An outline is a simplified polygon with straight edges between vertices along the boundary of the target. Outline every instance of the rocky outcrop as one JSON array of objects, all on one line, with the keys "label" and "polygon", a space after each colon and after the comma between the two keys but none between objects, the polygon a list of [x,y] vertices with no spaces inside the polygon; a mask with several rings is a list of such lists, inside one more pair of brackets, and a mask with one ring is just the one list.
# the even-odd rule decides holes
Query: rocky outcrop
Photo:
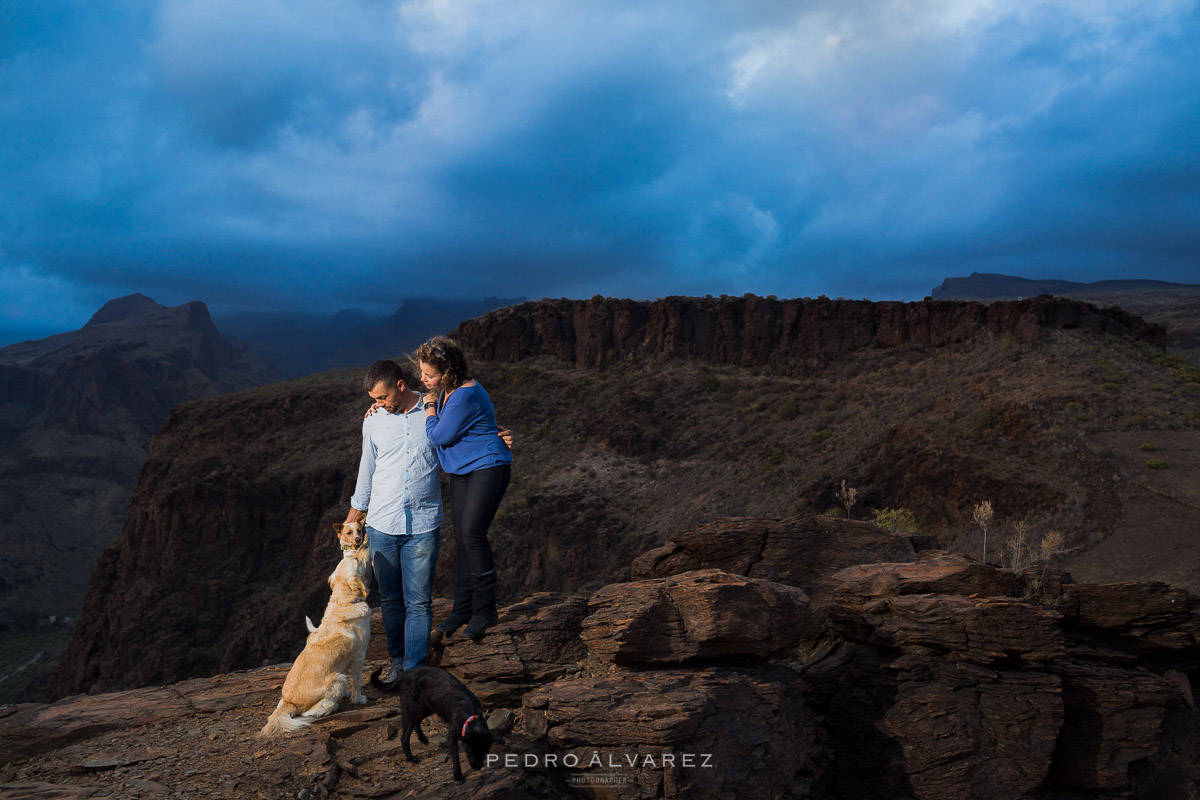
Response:
[{"label": "rocky outcrop", "polygon": [[[299,790],[369,797],[562,797],[697,798],[740,796],[828,799],[850,797],[999,800],[1186,797],[1200,776],[1200,719],[1189,698],[1200,655],[1194,639],[1198,598],[1160,584],[1081,585],[1060,573],[1033,581],[939,551],[924,551],[904,563],[867,560],[829,575],[821,626],[808,623],[800,588],[710,569],[607,586],[590,596],[540,594],[501,610],[501,622],[477,642],[447,636],[434,655],[479,692],[491,727],[508,733],[490,765],[459,787],[449,784],[438,734],[416,749],[416,766],[399,759],[397,699],[368,688],[371,703],[319,721],[311,733],[272,743],[251,738],[275,702],[286,670],[279,666],[179,684],[0,710],[1,787],[41,800],[87,790],[118,770],[125,790],[149,791],[141,781],[174,790],[220,781],[223,795],[295,796]],[[689,531],[690,552],[733,555],[720,524]],[[828,535],[861,536],[863,525],[825,519]],[[376,616],[369,667],[387,660]],[[757,520],[764,542],[773,528],[796,527],[797,521]]]},{"label": "rocky outcrop", "polygon": [[[847,745],[834,756],[833,779],[843,792],[874,792],[883,782],[919,797],[1022,797],[1043,786],[1086,795],[1130,792],[1137,772],[1130,767],[1158,753],[1165,743],[1161,728],[1167,716],[1185,710],[1180,683],[1139,663],[1137,635],[1126,638],[1133,622],[1147,623],[1140,633],[1173,628],[1184,637],[1196,621],[1191,598],[1160,585],[1090,586],[1072,583],[1064,576],[1042,586],[1048,592],[1035,602],[1017,597],[983,596],[1021,580],[950,555],[934,554],[914,564],[857,566],[838,573],[829,613],[841,640],[803,670],[835,739]],[[880,777],[864,782],[859,771],[870,761],[883,766]],[[1200,663],[1194,647],[1186,669],[1194,672]],[[1079,624],[1080,607],[1088,607],[1086,627]],[[1117,649],[1123,639],[1133,648]],[[864,727],[863,718],[879,720]]]},{"label": "rocky outcrop", "polygon": [[621,664],[680,664],[692,661],[736,656],[762,658],[793,648],[814,632],[807,598],[801,589],[760,579],[747,578],[716,570],[700,570],[666,578],[611,585],[594,594],[587,604],[591,613],[584,621],[580,635],[595,657]]},{"label": "rocky outcrop", "polygon": [[814,716],[802,704],[800,685],[787,669],[746,671],[706,668],[692,671],[667,670],[602,678],[563,680],[527,695],[522,712],[522,728],[546,747],[535,755],[543,767],[550,757],[569,772],[582,776],[581,785],[603,785],[607,777],[621,797],[644,798],[726,797],[752,794],[759,797],[800,798],[809,796],[808,778],[802,772],[814,736]]},{"label": "rocky outcrop", "polygon": [[914,303],[818,299],[778,299],[749,296],[702,298],[670,297],[651,302],[595,297],[589,300],[545,300],[504,308],[463,323],[451,334],[472,352],[487,361],[513,361],[544,354],[582,366],[601,369],[616,359],[660,356],[695,359],[712,363],[773,368],[785,372],[797,372],[816,362],[841,358],[851,351],[867,347],[941,346],[983,335],[1011,335],[1029,343],[1044,329],[1075,328],[1142,339],[1161,347],[1166,343],[1166,329],[1116,309],[1099,309],[1089,304],[1049,297],[988,305],[928,300]]},{"label": "rocky outcrop", "polygon": [[581,595],[565,596],[541,592],[507,607],[500,623],[489,629],[487,635],[477,642],[453,635],[446,637],[434,633],[432,662],[452,671],[471,687],[482,702],[491,705],[508,705],[518,703],[525,692],[579,671],[578,663],[587,652],[580,635],[581,622],[588,613],[587,598]]}]

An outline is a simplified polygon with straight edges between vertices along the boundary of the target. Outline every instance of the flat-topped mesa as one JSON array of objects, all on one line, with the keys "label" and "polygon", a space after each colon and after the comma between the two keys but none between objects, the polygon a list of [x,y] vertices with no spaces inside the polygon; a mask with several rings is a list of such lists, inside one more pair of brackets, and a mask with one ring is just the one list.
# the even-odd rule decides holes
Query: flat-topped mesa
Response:
[{"label": "flat-topped mesa", "polygon": [[924,300],[919,302],[815,299],[779,299],[747,295],[743,297],[671,297],[650,301],[594,297],[588,300],[547,299],[503,308],[463,323],[451,334],[478,358],[506,362],[547,354],[579,366],[602,369],[617,359],[659,355],[741,366],[765,366],[789,373],[817,361],[838,359],[857,349],[870,347],[941,346],[968,340],[980,335],[1015,336],[1025,342],[1035,341],[1042,330],[1071,329],[1126,337],[1165,347],[1167,329],[1115,308],[1102,309],[1088,303],[1047,296],[985,305],[977,302]]}]

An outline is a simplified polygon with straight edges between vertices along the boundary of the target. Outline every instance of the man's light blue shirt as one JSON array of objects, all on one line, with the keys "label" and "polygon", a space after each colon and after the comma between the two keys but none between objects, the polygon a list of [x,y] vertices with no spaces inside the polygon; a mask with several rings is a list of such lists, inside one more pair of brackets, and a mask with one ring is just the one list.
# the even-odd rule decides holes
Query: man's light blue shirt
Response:
[{"label": "man's light blue shirt", "polygon": [[351,499],[351,507],[368,513],[368,524],[377,531],[394,535],[427,533],[439,527],[443,521],[439,465],[427,435],[424,410],[418,401],[409,412],[392,414],[382,409],[364,419],[362,453],[355,493]]}]

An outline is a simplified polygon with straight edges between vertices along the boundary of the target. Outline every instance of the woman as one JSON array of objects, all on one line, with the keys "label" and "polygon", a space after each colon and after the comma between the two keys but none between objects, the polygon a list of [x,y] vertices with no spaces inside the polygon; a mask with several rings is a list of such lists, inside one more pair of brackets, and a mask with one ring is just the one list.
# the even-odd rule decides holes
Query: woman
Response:
[{"label": "woman", "polygon": [[499,620],[496,608],[496,570],[487,533],[511,477],[512,454],[499,435],[493,406],[485,390],[471,378],[462,348],[446,337],[435,337],[419,347],[415,355],[427,393],[423,397],[427,433],[443,471],[448,475],[456,546],[456,571],[454,605],[449,617],[434,629],[449,634],[466,624],[464,635],[474,639]]}]

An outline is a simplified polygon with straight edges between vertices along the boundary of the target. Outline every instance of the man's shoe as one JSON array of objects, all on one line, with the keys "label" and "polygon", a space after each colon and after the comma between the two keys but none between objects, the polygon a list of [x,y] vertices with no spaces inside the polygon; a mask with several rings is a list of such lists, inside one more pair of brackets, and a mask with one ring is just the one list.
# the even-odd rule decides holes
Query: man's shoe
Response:
[{"label": "man's shoe", "polygon": [[456,576],[453,607],[449,615],[443,621],[433,628],[434,632],[450,634],[472,619],[472,601],[475,576]]}]

